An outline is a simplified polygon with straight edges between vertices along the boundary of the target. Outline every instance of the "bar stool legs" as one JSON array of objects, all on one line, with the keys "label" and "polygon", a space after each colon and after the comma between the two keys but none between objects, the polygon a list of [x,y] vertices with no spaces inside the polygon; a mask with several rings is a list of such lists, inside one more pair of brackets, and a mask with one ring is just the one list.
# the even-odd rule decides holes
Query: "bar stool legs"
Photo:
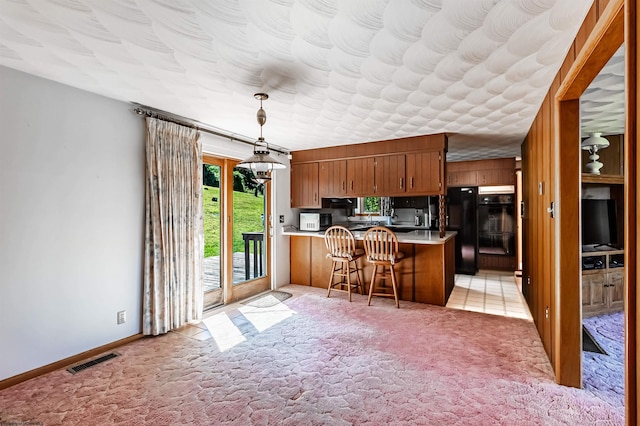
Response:
[{"label": "bar stool legs", "polygon": [[[396,306],[399,309],[399,304],[397,282],[394,265],[404,258],[404,254],[398,250],[399,246],[398,239],[394,232],[385,227],[377,226],[366,231],[363,238],[363,243],[365,250],[367,261],[373,265],[373,273],[369,290],[368,305],[371,303],[371,299],[373,295],[389,297],[394,297]],[[388,285],[384,285],[385,280],[391,281],[391,288],[394,293],[390,293]],[[383,285],[376,285],[376,279],[383,281]]]},{"label": "bar stool legs", "polygon": [[[351,303],[351,292],[352,288],[356,290],[361,294],[364,294],[363,285],[360,276],[360,270],[356,260],[349,260],[346,258],[343,260],[333,260],[332,265],[332,269],[329,281],[327,297],[330,297],[332,288],[333,290],[347,291],[349,300]],[[351,275],[355,273],[356,277],[355,283],[352,284]],[[337,276],[341,280],[335,283],[333,282]]]},{"label": "bar stool legs", "polygon": [[[387,266],[379,264],[374,264],[372,277],[369,289],[368,304],[370,306],[372,295],[390,297],[391,295],[388,291],[390,287],[383,285],[376,285],[376,277],[380,280],[386,280],[390,279],[393,292],[393,296],[395,300],[396,307],[399,308],[399,303],[396,278],[395,273],[395,269],[393,264]],[[389,270],[385,270],[388,266]]]}]

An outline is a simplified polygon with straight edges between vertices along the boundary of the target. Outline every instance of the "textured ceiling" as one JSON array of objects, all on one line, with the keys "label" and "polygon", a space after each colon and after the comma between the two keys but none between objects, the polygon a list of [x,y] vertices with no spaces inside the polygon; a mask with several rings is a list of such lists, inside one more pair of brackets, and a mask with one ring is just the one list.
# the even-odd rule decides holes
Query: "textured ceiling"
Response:
[{"label": "textured ceiling", "polygon": [[587,137],[589,133],[599,132],[605,135],[624,134],[625,108],[625,99],[624,95],[625,85],[625,76],[624,45],[614,55],[596,77],[580,98],[582,137]]},{"label": "textured ceiling", "polygon": [[347,144],[443,132],[450,133],[449,160],[520,156],[520,145],[593,0],[111,0],[0,0],[0,64],[123,101],[135,102],[191,118],[234,133],[255,138],[260,131],[254,116],[259,104],[252,95],[263,90],[271,96],[263,105],[269,117],[263,132],[269,143],[291,150]]}]

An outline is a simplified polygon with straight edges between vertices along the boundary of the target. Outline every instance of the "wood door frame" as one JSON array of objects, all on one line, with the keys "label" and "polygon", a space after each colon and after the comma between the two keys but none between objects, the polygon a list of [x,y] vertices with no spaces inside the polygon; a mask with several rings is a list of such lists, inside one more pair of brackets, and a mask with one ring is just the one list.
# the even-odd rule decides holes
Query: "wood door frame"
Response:
[{"label": "wood door frame", "polygon": [[[234,285],[233,282],[233,255],[228,256],[225,262],[225,266],[227,271],[225,282],[225,292],[224,303],[227,304],[247,298],[257,294],[271,289],[271,239],[269,233],[269,228],[271,219],[271,182],[265,183],[265,190],[264,194],[265,200],[265,242],[264,246],[265,266],[265,276]],[[225,173],[226,181],[225,212],[225,216],[227,224],[225,235],[225,247],[228,253],[233,253],[233,172],[235,167],[241,161],[237,160],[225,159],[226,166]]]},{"label": "wood door frame", "polygon": [[221,166],[221,174],[220,197],[222,201],[220,212],[221,218],[221,248],[220,259],[221,271],[221,286],[223,294],[222,300],[225,305],[251,296],[258,293],[271,289],[271,264],[269,260],[271,256],[271,240],[268,229],[271,224],[271,187],[270,183],[265,184],[265,236],[264,253],[266,257],[265,266],[265,276],[235,285],[233,283],[233,256],[228,254],[233,254],[233,170],[240,160],[224,158],[209,154],[203,154],[203,163]]},{"label": "wood door frame", "polygon": [[637,1],[626,0],[624,7],[625,70],[626,102],[626,109],[624,147],[625,158],[624,169],[625,173],[624,177],[625,205],[624,211],[625,241],[625,253],[624,257],[625,267],[624,285],[625,289],[624,301],[625,307],[625,367],[626,371],[625,380],[625,411],[627,424],[634,425],[638,423],[638,414],[637,409],[640,397],[637,366],[639,355],[637,351],[637,343],[640,338],[637,323],[637,309],[639,302],[636,286],[639,263],[638,255],[639,245],[637,223],[637,216],[640,209],[639,200],[637,196],[637,189],[640,184],[638,173],[638,164],[640,153],[635,145],[640,138],[640,130],[638,123],[640,111],[638,107],[639,98],[638,89],[638,64],[639,46],[638,42],[639,34],[637,23],[638,7]]},{"label": "wood door frame", "polygon": [[638,152],[634,146],[640,135],[637,124],[638,112],[637,76],[638,30],[636,25],[637,5],[635,0],[610,0],[569,70],[556,95],[556,150],[559,158],[569,158],[577,160],[557,162],[558,232],[555,239],[559,254],[557,260],[558,275],[555,283],[557,319],[555,323],[555,345],[557,349],[554,355],[557,383],[581,387],[582,375],[580,337],[581,312],[579,246],[579,218],[575,213],[579,211],[579,200],[581,177],[579,162],[580,155],[579,140],[579,97],[623,42],[625,43],[625,58],[626,102],[624,147],[625,155],[625,396],[626,422],[631,425],[637,424],[638,389],[637,368],[638,354],[636,350],[638,335],[636,312],[638,294],[635,287],[638,264],[638,241],[636,233],[636,213],[638,209],[638,201],[635,188],[640,184],[637,173]]},{"label": "wood door frame", "polygon": [[[219,187],[220,191],[219,195],[220,209],[220,284],[222,295],[220,302],[224,304],[226,291],[225,280],[228,271],[224,267],[227,254],[223,244],[224,238],[224,231],[227,225],[223,219],[225,217],[224,212],[225,203],[224,202],[227,190],[226,183],[225,185],[226,179],[220,179]],[[209,164],[220,167],[220,172],[221,178],[223,178],[227,160],[208,154],[203,154],[202,159],[203,164]],[[213,305],[209,307],[205,306],[205,310],[216,307]]]}]

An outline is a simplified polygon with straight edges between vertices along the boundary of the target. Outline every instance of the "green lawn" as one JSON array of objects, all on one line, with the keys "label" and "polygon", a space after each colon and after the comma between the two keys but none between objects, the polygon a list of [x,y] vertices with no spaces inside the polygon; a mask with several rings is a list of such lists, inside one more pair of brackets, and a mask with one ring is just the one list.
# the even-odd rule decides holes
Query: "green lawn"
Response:
[{"label": "green lawn", "polygon": [[[261,215],[264,210],[264,195],[256,196],[252,193],[237,192],[233,191],[234,206],[234,210],[233,252],[244,252],[244,243],[242,237],[242,233],[247,232],[261,232],[264,228]],[[220,229],[219,225],[220,217],[220,207],[221,201],[219,188],[203,185],[203,201],[205,246],[204,253],[204,257],[216,256],[220,254]],[[218,201],[213,201],[214,197]]]}]

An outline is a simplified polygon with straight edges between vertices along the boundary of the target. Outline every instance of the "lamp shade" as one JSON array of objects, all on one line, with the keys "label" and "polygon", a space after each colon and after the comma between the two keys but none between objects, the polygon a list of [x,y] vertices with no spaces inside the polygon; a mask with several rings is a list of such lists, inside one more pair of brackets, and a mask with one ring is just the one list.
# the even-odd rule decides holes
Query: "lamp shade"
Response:
[{"label": "lamp shade", "polygon": [[253,154],[248,158],[237,164],[237,167],[247,168],[255,172],[260,171],[268,172],[275,169],[282,169],[286,168],[286,165],[280,162],[271,156],[268,147],[258,146],[259,143],[267,145],[263,138],[259,138],[255,145]]},{"label": "lamp shade", "polygon": [[610,142],[605,138],[601,136],[601,133],[591,133],[589,137],[582,141],[581,146],[582,150],[596,150],[605,148],[609,146]]}]

